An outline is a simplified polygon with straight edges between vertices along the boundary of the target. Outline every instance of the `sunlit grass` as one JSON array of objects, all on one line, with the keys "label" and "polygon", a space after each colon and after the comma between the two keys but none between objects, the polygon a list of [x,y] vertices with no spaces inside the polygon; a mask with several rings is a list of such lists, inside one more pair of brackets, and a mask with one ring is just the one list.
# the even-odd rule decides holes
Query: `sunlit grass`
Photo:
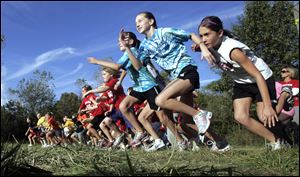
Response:
[{"label": "sunlit grass", "polygon": [[188,151],[180,152],[167,149],[156,152],[146,152],[142,150],[129,150],[125,151],[111,150],[105,150],[93,147],[83,146],[74,147],[74,146],[63,147],[59,146],[52,148],[43,148],[39,145],[31,147],[27,147],[27,145],[22,145],[18,151],[18,156],[19,160],[14,159],[46,171],[51,171],[53,175],[98,175],[102,176],[113,175],[119,176],[128,175],[178,175],[187,176],[191,175],[196,176],[201,175],[206,176],[211,175],[215,176],[260,175],[272,176],[273,175],[286,175],[299,176],[299,155],[298,148],[285,149],[278,151],[267,151],[264,147],[250,146],[234,146],[231,151],[221,154],[209,151],[207,148],[203,147],[197,152]]}]

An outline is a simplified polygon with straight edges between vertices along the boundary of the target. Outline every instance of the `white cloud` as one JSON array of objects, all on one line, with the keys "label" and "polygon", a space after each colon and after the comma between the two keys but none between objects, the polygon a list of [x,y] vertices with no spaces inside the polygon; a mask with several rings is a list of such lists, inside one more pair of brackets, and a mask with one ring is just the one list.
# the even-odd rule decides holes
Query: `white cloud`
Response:
[{"label": "white cloud", "polygon": [[[226,19],[234,18],[238,16],[239,15],[243,14],[243,7],[238,6],[228,9],[215,13],[214,16],[218,16],[223,22]],[[192,29],[197,28],[201,21],[204,17],[203,15],[202,17],[195,19],[184,24],[179,27],[181,29],[188,30]]]},{"label": "white cloud", "polygon": [[208,84],[219,79],[215,78],[214,78],[212,79],[200,80],[200,85],[203,86]]},{"label": "white cloud", "polygon": [[7,72],[7,68],[3,65],[1,65],[1,81],[3,77],[4,78],[6,76]]},{"label": "white cloud", "polygon": [[55,83],[56,88],[66,87],[67,86],[73,84],[74,85],[76,81],[77,80],[71,79],[67,80],[64,80],[60,82]]},{"label": "white cloud", "polygon": [[5,84],[3,83],[1,83],[1,105],[3,105],[7,103],[8,101],[8,96],[5,91]]},{"label": "white cloud", "polygon": [[78,55],[78,53],[76,53],[74,48],[69,47],[67,48],[60,48],[46,52],[38,56],[35,60],[33,64],[28,64],[24,66],[18,71],[11,75],[6,79],[7,81],[10,80],[20,77],[27,74],[32,71],[36,69],[46,63],[59,59],[63,59],[68,58],[75,55]]},{"label": "white cloud", "polygon": [[79,63],[79,64],[76,69],[71,72],[61,76],[56,79],[57,80],[59,80],[66,77],[71,76],[75,74],[79,71],[81,71],[79,70],[83,67],[83,63]]},{"label": "white cloud", "polygon": [[29,2],[21,1],[16,1],[12,2],[7,1],[3,2],[1,0],[1,10],[3,10],[3,14],[1,12],[1,16],[3,15],[4,17],[13,23],[22,27],[27,27],[28,29],[29,25],[27,24],[34,24],[36,20],[36,16],[32,9],[28,3]]},{"label": "white cloud", "polygon": [[7,72],[7,68],[3,65],[1,65],[1,105],[5,104],[7,101],[7,94],[5,92],[5,83],[3,78],[6,76]]},{"label": "white cloud", "polygon": [[239,16],[237,15],[242,15],[243,13],[243,8],[245,7],[241,6],[236,6],[234,7],[233,7],[229,9],[223,10],[225,11],[221,11],[218,13],[216,13],[216,16],[220,17],[221,19],[232,18]]},{"label": "white cloud", "polygon": [[89,46],[83,49],[81,53],[81,55],[85,55],[96,52],[101,51],[112,49],[112,48],[117,47],[117,42],[115,41],[109,41],[111,42],[107,42],[104,44],[98,45],[98,44],[91,46]]}]

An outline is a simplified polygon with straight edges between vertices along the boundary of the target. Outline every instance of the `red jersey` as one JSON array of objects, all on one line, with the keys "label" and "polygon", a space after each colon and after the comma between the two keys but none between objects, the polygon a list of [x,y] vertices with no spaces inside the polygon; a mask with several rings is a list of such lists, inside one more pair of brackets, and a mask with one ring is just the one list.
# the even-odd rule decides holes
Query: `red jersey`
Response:
[{"label": "red jersey", "polygon": [[[95,101],[96,97],[94,93],[91,93],[83,99],[81,105],[80,104],[80,109],[84,109],[90,107],[94,106],[93,105],[92,101],[90,100],[91,96]],[[92,110],[90,113],[93,117],[100,116],[98,115],[103,115],[106,110],[104,106],[102,104],[98,104],[96,109]]]},{"label": "red jersey", "polygon": [[[291,86],[293,88],[298,88],[299,90],[299,80],[293,80],[286,82],[282,81],[279,83],[283,86]],[[294,102],[294,106],[299,106],[299,96],[297,95],[295,96],[293,96]]]},{"label": "red jersey", "polygon": [[53,128],[55,130],[59,130],[60,128],[56,120],[52,117],[51,116],[48,120],[48,122],[49,126]]},{"label": "red jersey", "polygon": [[137,103],[133,105],[134,111],[134,113],[136,113],[141,109],[142,109],[146,106],[145,102],[140,103],[142,104],[137,104]]},{"label": "red jersey", "polygon": [[109,88],[113,93],[115,97],[115,101],[114,105],[117,110],[119,110],[119,106],[122,101],[126,96],[126,94],[125,94],[122,86],[119,86],[117,90],[114,90],[114,87],[115,85],[118,81],[118,79],[113,77],[109,81],[104,84],[109,87]]},{"label": "red jersey", "polygon": [[123,120],[119,119],[116,123],[115,121],[116,126],[118,127],[121,132],[125,132],[126,128],[126,126],[124,122],[121,121]]},{"label": "red jersey", "polygon": [[107,97],[107,100],[103,101],[104,102],[108,104],[114,104],[116,100],[115,101],[115,97],[113,91],[109,90],[108,90],[104,92],[103,92],[102,96]]}]

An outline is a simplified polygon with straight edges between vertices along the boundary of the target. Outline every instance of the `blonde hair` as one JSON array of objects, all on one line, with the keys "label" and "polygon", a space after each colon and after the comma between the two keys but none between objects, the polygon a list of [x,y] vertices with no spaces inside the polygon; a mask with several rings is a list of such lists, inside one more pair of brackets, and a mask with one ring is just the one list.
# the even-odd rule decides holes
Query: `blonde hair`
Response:
[{"label": "blonde hair", "polygon": [[297,69],[292,67],[285,67],[286,71],[287,69],[288,71],[291,75],[289,76],[293,79],[295,79],[295,78],[297,75]]},{"label": "blonde hair", "polygon": [[118,75],[118,71],[108,67],[103,67],[102,70],[114,76],[115,77],[119,76]]}]

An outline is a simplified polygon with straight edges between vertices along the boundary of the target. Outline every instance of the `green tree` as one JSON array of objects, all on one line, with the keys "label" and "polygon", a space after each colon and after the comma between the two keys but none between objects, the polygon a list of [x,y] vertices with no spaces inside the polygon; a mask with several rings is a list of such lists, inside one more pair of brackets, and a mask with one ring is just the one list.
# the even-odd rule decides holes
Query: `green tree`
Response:
[{"label": "green tree", "polygon": [[[97,85],[103,83],[102,73],[103,67],[104,66],[99,65],[95,65],[98,66],[96,70],[94,71],[93,76],[94,80],[96,81]],[[113,57],[105,57],[100,60],[102,60],[115,63],[112,58]]]},{"label": "green tree", "polygon": [[227,96],[231,96],[232,94],[233,85],[233,81],[230,76],[229,76],[223,72],[221,72],[220,75],[221,75],[221,79],[212,82],[205,87],[204,90],[209,90],[216,94],[221,95]]},{"label": "green tree", "polygon": [[74,93],[63,93],[61,96],[60,100],[55,104],[55,111],[56,115],[58,118],[62,118],[65,115],[67,115],[69,118],[72,114],[77,113],[77,112],[81,102],[80,97]]},{"label": "green tree", "polygon": [[235,35],[239,38],[239,40],[248,45],[255,53],[259,57],[263,58],[273,71],[276,79],[279,79],[279,71],[283,66],[294,64],[297,68],[299,64],[298,60],[299,52],[299,38],[296,27],[294,24],[293,3],[288,1],[254,1],[245,3],[245,11],[243,15],[238,18],[238,24],[233,25],[232,30]]},{"label": "green tree", "polygon": [[18,84],[16,89],[9,88],[9,92],[13,95],[16,96],[16,100],[23,104],[22,105],[28,112],[30,116],[34,116],[38,112],[44,112],[48,111],[52,109],[55,101],[54,86],[52,82],[53,78],[50,73],[45,71],[41,72],[37,70],[33,73],[33,77],[28,80],[22,79]]},{"label": "green tree", "polygon": [[[20,102],[10,100],[3,106],[1,106],[1,140],[6,140],[11,139],[11,135],[15,135],[14,136],[19,139],[24,139],[25,137],[24,135],[28,127],[26,121],[26,117],[28,117],[28,111],[22,106]],[[31,117],[34,122],[34,117]]]},{"label": "green tree", "polygon": [[75,85],[77,86],[79,90],[78,91],[78,95],[81,96],[81,90],[83,86],[88,84],[86,79],[82,78],[80,78],[75,81]]},{"label": "green tree", "polygon": [[79,87],[80,89],[85,85],[87,84],[87,80],[83,78],[80,78],[75,81],[75,85]]},{"label": "green tree", "polygon": [[[299,67],[299,57],[298,59],[299,51],[299,37],[297,33],[297,29],[294,24],[293,5],[290,1],[249,1],[245,3],[245,7],[244,14],[238,17],[238,23],[232,25],[232,31],[237,38],[251,48],[257,56],[263,58],[266,63],[267,63],[274,73],[275,79],[280,80],[280,76],[279,73],[282,67],[289,65],[294,65],[295,67]],[[220,73],[221,79],[210,84],[205,88],[219,93],[231,94],[231,90],[233,83],[232,79],[227,75]],[[214,71],[218,74],[218,69]]]},{"label": "green tree", "polygon": [[194,101],[201,109],[208,110],[213,112],[213,118],[210,120],[214,123],[211,124],[214,131],[215,132],[220,135],[225,136],[231,132],[233,128],[234,130],[234,126],[238,126],[235,123],[233,116],[232,105],[231,96],[217,95],[213,93],[208,93],[198,92],[198,97],[194,99]]},{"label": "green tree", "polygon": [[[296,27],[294,24],[293,7],[292,2],[256,1],[245,2],[244,14],[238,18],[238,22],[232,25],[232,31],[239,41],[243,42],[253,50],[257,56],[263,58],[273,71],[276,79],[279,79],[279,71],[284,66],[293,64],[298,68],[299,42],[298,44],[299,38]],[[212,111],[214,116],[212,127],[221,135],[225,135],[231,132],[230,136],[234,139],[238,137],[233,132],[240,132],[245,128],[235,123],[232,111],[232,100],[231,100],[233,81],[229,76],[217,69],[214,72],[221,74],[221,79],[209,84],[205,87],[206,91],[205,95],[198,99],[202,108]],[[252,117],[256,117],[254,105],[252,105],[250,113]],[[247,138],[243,140],[247,143]],[[241,140],[241,136],[237,139]],[[227,130],[235,129],[231,131]]]},{"label": "green tree", "polygon": [[1,34],[1,48],[4,47],[5,37],[5,36]]}]

